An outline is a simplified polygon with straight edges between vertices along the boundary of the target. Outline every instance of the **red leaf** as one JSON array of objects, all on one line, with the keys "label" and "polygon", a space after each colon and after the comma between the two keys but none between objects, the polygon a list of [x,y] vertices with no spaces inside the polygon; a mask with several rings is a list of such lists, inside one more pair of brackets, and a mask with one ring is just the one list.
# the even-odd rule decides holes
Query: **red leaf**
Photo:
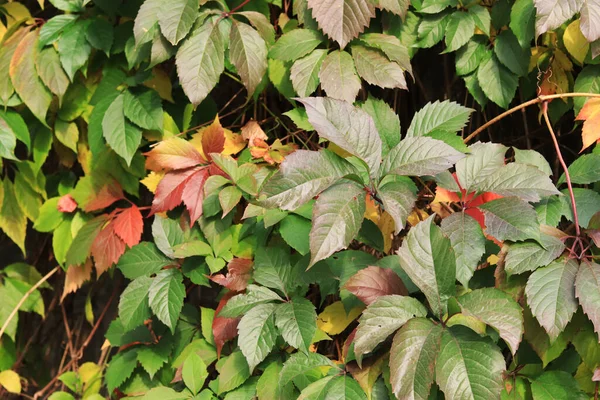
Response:
[{"label": "red leaf", "polygon": [[237,328],[240,318],[227,318],[219,317],[218,315],[220,311],[230,299],[230,298],[239,293],[231,291],[227,293],[220,301],[216,310],[214,319],[213,320],[212,329],[218,357],[220,358],[220,354],[223,346],[227,341],[231,340],[237,336]]},{"label": "red leaf", "polygon": [[140,242],[143,229],[143,217],[136,205],[132,205],[131,207],[122,211],[113,221],[115,233],[131,248]]},{"label": "red leaf", "polygon": [[199,169],[195,168],[190,168],[190,169],[179,171],[175,171],[167,173],[160,182],[157,187],[151,210],[151,215],[158,212],[171,210],[181,204],[183,192],[186,184],[193,175]]},{"label": "red leaf", "polygon": [[221,285],[233,291],[241,291],[245,290],[251,277],[250,271],[253,264],[252,260],[240,258],[234,258],[228,265],[228,273],[225,275],[219,274],[209,277],[212,281]]},{"label": "red leaf", "polygon": [[125,242],[116,235],[114,228],[114,222],[110,222],[96,237],[91,248],[91,254],[94,260],[96,271],[98,276],[110,268],[113,264],[117,263],[120,257],[126,250]]},{"label": "red leaf", "polygon": [[58,211],[65,213],[69,213],[75,211],[77,207],[77,203],[70,194],[69,194],[62,196],[59,200],[57,206]]},{"label": "red leaf", "polygon": [[90,200],[85,203],[84,210],[88,212],[95,211],[106,208],[115,202],[124,198],[124,195],[120,185],[115,181],[113,181],[102,186],[98,192]]},{"label": "red leaf", "polygon": [[398,295],[408,295],[408,292],[402,281],[393,270],[374,266],[370,266],[361,270],[351,277],[346,283],[343,288],[349,291],[357,297],[368,306],[378,298],[382,296],[395,294]]},{"label": "red leaf", "polygon": [[210,153],[221,153],[224,149],[225,139],[225,135],[224,130],[217,116],[212,124],[203,130],[202,137],[202,149],[206,157],[210,160]]},{"label": "red leaf", "polygon": [[348,356],[348,352],[350,347],[354,340],[358,327],[357,325],[348,336],[343,345],[342,350],[342,356],[344,360],[346,360]]},{"label": "red leaf", "polygon": [[146,168],[153,171],[168,170],[173,170],[184,169],[205,163],[206,161],[191,143],[178,137],[173,137],[161,142],[150,151],[144,154],[147,156],[146,163]]},{"label": "red leaf", "polygon": [[203,210],[204,190],[204,185],[209,176],[209,172],[205,167],[192,175],[186,183],[182,193],[182,199],[190,215],[190,225],[194,224],[202,214]]}]

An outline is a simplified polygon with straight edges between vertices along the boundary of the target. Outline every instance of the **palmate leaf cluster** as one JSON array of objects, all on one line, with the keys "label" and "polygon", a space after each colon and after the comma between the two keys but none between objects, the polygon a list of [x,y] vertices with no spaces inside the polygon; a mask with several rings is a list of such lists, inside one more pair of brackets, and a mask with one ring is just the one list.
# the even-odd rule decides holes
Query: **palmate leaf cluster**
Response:
[{"label": "palmate leaf cluster", "polygon": [[[596,263],[600,241],[600,156],[598,152],[600,101],[580,95],[546,102],[552,122],[568,119],[572,137],[581,134],[582,151],[564,174],[556,161],[528,147],[465,139],[478,119],[534,97],[577,92],[600,95],[600,6],[597,1],[502,0],[486,1],[424,0],[212,0],[40,0],[0,3],[0,228],[11,253],[0,272],[0,396],[37,393],[54,400],[115,398],[170,399],[580,399],[597,397],[600,374],[600,264]],[[59,367],[40,374],[26,355],[30,348],[25,323],[47,318],[58,303],[83,313],[76,324],[59,314],[68,334]],[[407,89],[419,94],[425,74],[417,69],[418,53],[434,55],[433,73],[452,76],[462,93],[413,105],[409,118],[399,118]],[[90,340],[72,340],[71,329],[83,325],[90,330]],[[104,340],[99,361],[84,347]],[[96,300],[107,289],[114,294],[105,305]]]}]

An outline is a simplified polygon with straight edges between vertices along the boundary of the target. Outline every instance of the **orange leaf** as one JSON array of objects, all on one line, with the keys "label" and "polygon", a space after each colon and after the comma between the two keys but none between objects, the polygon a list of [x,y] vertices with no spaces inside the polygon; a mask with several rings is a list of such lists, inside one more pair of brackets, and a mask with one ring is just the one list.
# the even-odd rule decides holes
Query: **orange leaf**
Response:
[{"label": "orange leaf", "polygon": [[88,201],[85,202],[83,209],[88,212],[103,209],[109,206],[115,202],[124,198],[124,195],[121,186],[114,180],[106,184],[101,187],[98,192],[91,194]]},{"label": "orange leaf", "polygon": [[218,116],[216,116],[212,124],[205,129],[202,134],[202,147],[204,154],[207,159],[210,159],[210,153],[221,153],[224,149],[225,141],[225,137],[224,130],[219,120]]},{"label": "orange leaf", "polygon": [[600,99],[594,98],[587,101],[575,119],[585,121],[583,125],[582,134],[583,147],[582,147],[581,151],[585,150],[588,147],[597,142],[600,138]]},{"label": "orange leaf", "polygon": [[61,297],[61,301],[70,293],[76,292],[83,284],[85,282],[91,278],[91,270],[92,264],[91,259],[88,258],[86,262],[81,266],[77,266],[73,265],[68,267],[65,278],[63,293]]},{"label": "orange leaf", "polygon": [[252,120],[247,123],[241,128],[241,134],[243,139],[248,141],[248,147],[252,147],[256,146],[255,141],[258,139],[265,141],[268,140],[268,137],[256,121]]},{"label": "orange leaf", "polygon": [[120,213],[117,216],[113,221],[115,234],[121,238],[129,247],[133,247],[140,242],[143,229],[143,218],[137,205],[133,205],[129,208],[124,210]]},{"label": "orange leaf", "polygon": [[120,257],[125,251],[125,242],[116,235],[114,228],[114,222],[110,222],[96,237],[91,248],[91,254],[94,260],[96,271],[98,276],[110,268],[113,264],[117,263]]},{"label": "orange leaf", "polygon": [[75,211],[77,207],[77,203],[70,194],[69,194],[62,196],[59,200],[57,206],[58,211],[65,213],[69,213]]},{"label": "orange leaf", "polygon": [[146,168],[153,171],[170,170],[175,170],[184,169],[205,163],[206,161],[193,145],[187,141],[178,137],[172,137],[161,142],[150,151],[144,154],[147,156],[146,163]]}]

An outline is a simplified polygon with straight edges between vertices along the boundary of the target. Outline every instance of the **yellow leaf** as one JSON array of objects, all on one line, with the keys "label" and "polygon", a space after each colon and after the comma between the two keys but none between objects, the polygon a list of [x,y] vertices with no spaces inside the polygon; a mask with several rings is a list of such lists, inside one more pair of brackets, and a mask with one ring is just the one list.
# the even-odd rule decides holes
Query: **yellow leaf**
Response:
[{"label": "yellow leaf", "polygon": [[383,236],[384,242],[384,252],[387,253],[391,250],[392,245],[393,235],[395,231],[395,224],[393,219],[389,213],[383,212],[381,215],[377,224]]},{"label": "yellow leaf", "polygon": [[468,327],[474,331],[481,335],[485,334],[486,330],[486,324],[472,316],[466,315],[461,313],[457,313],[452,316],[447,322],[447,326],[451,326],[460,325]]},{"label": "yellow leaf", "polygon": [[374,385],[378,378],[382,374],[383,368],[383,363],[386,357],[381,357],[368,366],[367,364],[369,361],[363,363],[362,369],[357,366],[350,367],[350,371],[354,379],[358,382],[361,387],[365,392],[369,400],[372,398],[372,393]]},{"label": "yellow leaf", "polygon": [[143,83],[147,87],[156,90],[161,98],[170,102],[174,103],[172,96],[172,87],[171,80],[164,70],[158,67],[154,67],[152,70],[152,77]]},{"label": "yellow leaf", "polygon": [[16,2],[11,2],[2,6],[6,13],[6,20],[7,22],[6,27],[9,28],[13,25],[23,20],[27,20],[31,19],[31,15],[27,7],[20,3]]},{"label": "yellow leaf", "polygon": [[426,220],[429,216],[424,210],[416,209],[414,210],[413,210],[409,216],[408,215],[407,221],[411,226],[415,226],[416,225],[420,222]]},{"label": "yellow leaf", "polygon": [[344,331],[348,326],[351,323],[360,315],[364,307],[357,307],[352,309],[349,314],[346,314],[342,301],[338,301],[325,308],[323,312],[317,317],[317,327],[329,335],[336,335]]},{"label": "yellow leaf", "polygon": [[21,384],[19,375],[15,372],[11,370],[6,370],[1,372],[0,373],[0,385],[5,388],[8,392],[17,394],[21,392]]},{"label": "yellow leaf", "polygon": [[566,54],[559,49],[555,49],[554,52],[554,61],[557,62],[561,69],[565,71],[572,71],[573,67],[572,63]]},{"label": "yellow leaf", "polygon": [[330,142],[328,147],[328,151],[329,150],[335,153],[340,156],[340,157],[345,158],[352,156],[352,154],[341,148],[335,144],[331,142]]},{"label": "yellow leaf", "polygon": [[497,255],[493,254],[487,258],[487,262],[491,265],[497,265],[498,261],[499,261],[499,257]]},{"label": "yellow leaf", "polygon": [[575,119],[585,121],[583,125],[582,134],[582,138],[583,144],[582,151],[593,144],[600,139],[600,99],[596,98],[587,101]]},{"label": "yellow leaf", "polygon": [[238,153],[246,147],[246,142],[243,138],[242,135],[234,133],[228,129],[224,128],[225,141],[224,145],[224,149],[222,152],[223,155],[234,155]]},{"label": "yellow leaf", "polygon": [[5,25],[4,24],[0,22],[0,38],[1,40],[4,36],[7,30]]},{"label": "yellow leaf", "polygon": [[92,263],[89,257],[85,264],[81,266],[69,266],[66,273],[63,294],[61,298],[61,301],[70,293],[76,292],[83,284],[85,282],[91,278]]},{"label": "yellow leaf", "polygon": [[590,48],[590,45],[585,37],[582,33],[580,27],[580,20],[575,20],[567,27],[564,33],[563,38],[564,45],[567,50],[571,55],[579,64],[583,64],[583,63]]},{"label": "yellow leaf", "polygon": [[164,176],[165,174],[164,172],[160,171],[159,172],[151,171],[145,178],[140,181],[143,184],[147,187],[150,192],[155,193],[156,190],[158,185]]},{"label": "yellow leaf", "polygon": [[531,56],[529,66],[529,72],[530,72],[537,68],[541,63],[544,57],[548,55],[548,48],[543,46],[539,46],[531,48]]},{"label": "yellow leaf", "polygon": [[83,399],[84,398],[92,394],[98,393],[101,388],[102,368],[96,364],[92,362],[87,362],[79,367],[78,371],[80,378],[84,385],[83,389],[84,393]]},{"label": "yellow leaf", "polygon": [[317,329],[313,338],[311,342],[312,343],[318,343],[318,342],[327,340],[328,341],[332,340],[333,339],[322,330],[321,329]]},{"label": "yellow leaf", "polygon": [[364,216],[365,218],[370,220],[376,224],[378,223],[379,219],[379,208],[378,206],[372,198],[371,196],[367,196],[366,203],[366,208]]}]

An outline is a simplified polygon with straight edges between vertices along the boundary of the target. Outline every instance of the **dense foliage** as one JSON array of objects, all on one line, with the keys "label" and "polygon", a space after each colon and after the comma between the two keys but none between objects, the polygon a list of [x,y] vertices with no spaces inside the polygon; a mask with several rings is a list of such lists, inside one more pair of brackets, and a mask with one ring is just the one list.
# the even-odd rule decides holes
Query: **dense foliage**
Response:
[{"label": "dense foliage", "polygon": [[600,2],[594,0],[50,0],[1,2],[0,9],[0,254],[0,396],[58,400],[118,398],[224,400],[333,399],[598,399],[600,376],[600,220]]}]

